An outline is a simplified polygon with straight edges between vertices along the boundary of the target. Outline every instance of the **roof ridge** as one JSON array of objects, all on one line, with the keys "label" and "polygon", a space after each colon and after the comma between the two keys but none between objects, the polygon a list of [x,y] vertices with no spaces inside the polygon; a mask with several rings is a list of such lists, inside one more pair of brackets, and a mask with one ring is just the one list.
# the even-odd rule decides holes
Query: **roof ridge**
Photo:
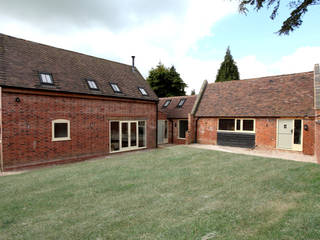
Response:
[{"label": "roof ridge", "polygon": [[159,98],[159,100],[164,99],[179,98],[186,98],[195,97],[198,95],[187,95],[185,96],[177,96],[167,97],[163,97]]},{"label": "roof ridge", "polygon": [[0,37],[14,38],[14,39],[27,42],[30,43],[38,45],[41,45],[47,47],[53,48],[64,51],[80,55],[84,55],[84,56],[93,58],[102,60],[113,63],[123,65],[128,67],[132,67],[131,65],[106,59],[104,58],[91,55],[79,52],[73,51],[75,50],[70,50],[59,47],[54,46],[42,43],[37,42],[30,40],[28,40],[21,38],[16,37],[9,35],[4,34],[0,32]]},{"label": "roof ridge", "polygon": [[315,71],[309,71],[305,72],[294,73],[284,74],[274,75],[266,76],[262,77],[250,78],[235,80],[220,82],[215,82],[209,83],[210,85],[213,84],[222,84],[226,83],[237,82],[242,81],[240,82],[247,81],[252,81],[264,79],[269,78],[275,78],[289,76],[295,75],[310,74],[314,72]]}]

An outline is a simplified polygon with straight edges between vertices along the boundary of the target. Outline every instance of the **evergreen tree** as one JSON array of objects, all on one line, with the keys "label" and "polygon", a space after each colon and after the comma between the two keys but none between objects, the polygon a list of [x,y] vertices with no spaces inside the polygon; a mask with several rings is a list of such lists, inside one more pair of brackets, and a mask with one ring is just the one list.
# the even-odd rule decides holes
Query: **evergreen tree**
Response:
[{"label": "evergreen tree", "polygon": [[180,75],[176,70],[174,66],[172,66],[169,68],[165,67],[160,61],[156,68],[152,68],[149,72],[149,76],[147,77],[147,81],[158,97],[182,96],[186,96],[185,89],[188,85],[181,79]]},{"label": "evergreen tree", "polygon": [[281,3],[286,4],[289,8],[291,12],[289,17],[285,21],[284,20],[280,29],[277,33],[280,35],[284,34],[287,35],[291,32],[300,27],[303,23],[302,19],[303,15],[307,13],[309,7],[317,5],[320,5],[320,0],[294,0],[286,1],[276,0],[278,1],[272,0],[240,0],[239,5],[239,9],[241,13],[247,14],[248,10],[247,6],[253,6],[255,10],[259,11],[263,7],[269,8],[274,5],[270,18],[274,20],[278,14],[280,7]]},{"label": "evergreen tree", "polygon": [[196,93],[195,94],[195,89],[192,89],[190,96],[191,95],[195,95]]},{"label": "evergreen tree", "polygon": [[228,47],[225,55],[224,60],[221,64],[220,68],[216,77],[216,82],[220,82],[234,80],[239,80],[239,74],[237,66],[231,54],[230,47]]}]

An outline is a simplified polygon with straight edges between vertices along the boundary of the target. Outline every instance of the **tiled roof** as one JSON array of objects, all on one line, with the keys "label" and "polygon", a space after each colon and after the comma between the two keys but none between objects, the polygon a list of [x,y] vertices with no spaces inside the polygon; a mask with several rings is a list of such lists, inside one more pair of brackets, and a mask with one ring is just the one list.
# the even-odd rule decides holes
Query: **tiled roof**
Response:
[{"label": "tiled roof", "polygon": [[[183,118],[188,118],[188,113],[191,113],[191,111],[197,97],[197,95],[193,95],[189,96],[184,96],[172,97],[160,98],[159,100],[158,107],[158,111],[162,112],[166,114],[167,114],[167,118],[176,118],[174,119]],[[178,104],[181,99],[186,99],[182,107],[177,107]],[[166,107],[162,107],[167,100],[171,100],[170,104]]]},{"label": "tiled roof", "polygon": [[314,116],[314,72],[301,73],[275,76],[252,79],[215,83],[208,84],[201,101],[196,116],[203,117],[264,117],[277,117]]},{"label": "tiled roof", "polygon": [[[133,73],[132,66],[82,54],[29,41],[28,41],[1,34],[0,35],[0,85],[4,86],[65,92],[116,97],[157,101],[158,99],[156,95],[138,71],[136,68]],[[40,83],[39,72],[44,72],[51,73],[54,81],[54,85],[45,85]],[[100,90],[90,90],[85,79],[94,79]],[[115,93],[111,88],[110,83],[117,83],[123,93]],[[143,96],[137,87],[143,87],[147,92],[149,96]]]}]

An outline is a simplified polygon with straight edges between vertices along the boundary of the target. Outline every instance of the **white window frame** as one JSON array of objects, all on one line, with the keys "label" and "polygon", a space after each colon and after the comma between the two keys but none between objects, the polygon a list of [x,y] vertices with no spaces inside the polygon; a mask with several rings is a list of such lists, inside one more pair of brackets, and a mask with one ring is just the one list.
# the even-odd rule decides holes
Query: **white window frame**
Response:
[{"label": "white window frame", "polygon": [[95,90],[99,90],[99,89],[95,81],[91,79],[87,79],[87,81],[89,88]]},{"label": "white window frame", "polygon": [[[186,138],[181,138],[180,135],[180,121],[187,121],[188,125],[189,124],[188,119],[178,119],[178,132],[177,137],[178,139],[182,139],[184,140],[187,138],[185,137]],[[188,128],[187,132],[189,130]]]},{"label": "white window frame", "polygon": [[53,79],[52,74],[48,73],[39,73],[40,77],[40,80],[42,84],[51,84],[52,86],[53,82]]},{"label": "white window frame", "polygon": [[162,107],[165,108],[167,108],[170,104],[172,100],[168,99],[169,100],[166,100]]},{"label": "white window frame", "polygon": [[148,96],[148,94],[146,90],[144,88],[140,87],[138,88],[140,92],[143,96]]},{"label": "white window frame", "polygon": [[[256,124],[255,119],[249,118],[219,118],[218,120],[217,127],[217,131],[220,132],[237,132],[242,133],[240,132],[247,133],[255,133]],[[219,123],[220,119],[233,119],[234,121],[234,129],[236,130],[220,130],[219,127]],[[243,130],[243,120],[253,120],[253,131]],[[237,120],[240,120],[240,130],[237,130]]]},{"label": "white window frame", "polygon": [[[62,119],[57,119],[52,121],[52,141],[64,141],[71,140],[70,133],[70,120]],[[55,138],[54,133],[55,127],[55,123],[67,123],[67,137],[61,137]]]},{"label": "white window frame", "polygon": [[177,108],[182,108],[182,107],[185,103],[187,99],[185,98],[181,98],[183,99],[180,99],[178,103]]},{"label": "white window frame", "polygon": [[[147,148],[147,121],[145,120],[113,120],[109,121],[109,152],[112,153],[122,152],[139,149],[143,149]],[[115,151],[112,151],[111,148],[111,123],[114,122],[119,122],[119,150]],[[123,122],[128,123],[128,147],[126,147],[122,148],[122,123],[125,123]],[[145,146],[143,147],[139,147],[139,122],[144,122],[145,124],[145,133],[144,138]],[[137,135],[136,142],[136,146],[131,146],[131,123],[134,123],[132,122],[136,123],[136,137]]]},{"label": "white window frame", "polygon": [[115,93],[122,93],[121,89],[120,88],[117,83],[110,83],[111,87]]}]

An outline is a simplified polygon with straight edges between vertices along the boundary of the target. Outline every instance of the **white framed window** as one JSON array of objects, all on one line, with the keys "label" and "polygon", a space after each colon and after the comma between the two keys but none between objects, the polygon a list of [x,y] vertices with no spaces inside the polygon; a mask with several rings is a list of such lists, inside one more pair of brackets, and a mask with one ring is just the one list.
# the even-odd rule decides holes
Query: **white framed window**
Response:
[{"label": "white framed window", "polygon": [[70,122],[69,120],[61,119],[57,119],[52,121],[52,141],[62,141],[71,140],[70,135]]},{"label": "white framed window", "polygon": [[255,119],[241,119],[227,118],[223,118],[218,120],[218,131],[224,131],[243,132],[255,132]]},{"label": "white framed window", "polygon": [[178,138],[181,139],[185,139],[186,137],[186,131],[188,131],[188,120],[178,120]]},{"label": "white framed window", "polygon": [[148,94],[146,90],[144,88],[140,87],[138,88],[141,94],[145,96],[148,96]]},{"label": "white framed window", "polygon": [[40,78],[42,84],[53,84],[53,79],[52,74],[48,73],[41,73],[39,74]]},{"label": "white framed window", "polygon": [[116,152],[126,151],[138,149],[142,148],[146,148],[147,144],[146,143],[147,132],[146,131],[146,120],[131,120],[125,121],[112,120],[109,124],[109,144],[111,153]]},{"label": "white framed window", "polygon": [[181,108],[184,104],[186,100],[185,97],[184,99],[180,99],[180,100],[177,106],[179,108]]},{"label": "white framed window", "polygon": [[166,100],[162,107],[164,108],[168,107],[171,102],[171,100]]},{"label": "white framed window", "polygon": [[115,93],[121,93],[121,91],[118,85],[119,84],[114,83],[110,83],[110,84],[112,88]]},{"label": "white framed window", "polygon": [[87,83],[90,89],[97,90],[99,89],[95,81],[90,79],[87,79]]}]

